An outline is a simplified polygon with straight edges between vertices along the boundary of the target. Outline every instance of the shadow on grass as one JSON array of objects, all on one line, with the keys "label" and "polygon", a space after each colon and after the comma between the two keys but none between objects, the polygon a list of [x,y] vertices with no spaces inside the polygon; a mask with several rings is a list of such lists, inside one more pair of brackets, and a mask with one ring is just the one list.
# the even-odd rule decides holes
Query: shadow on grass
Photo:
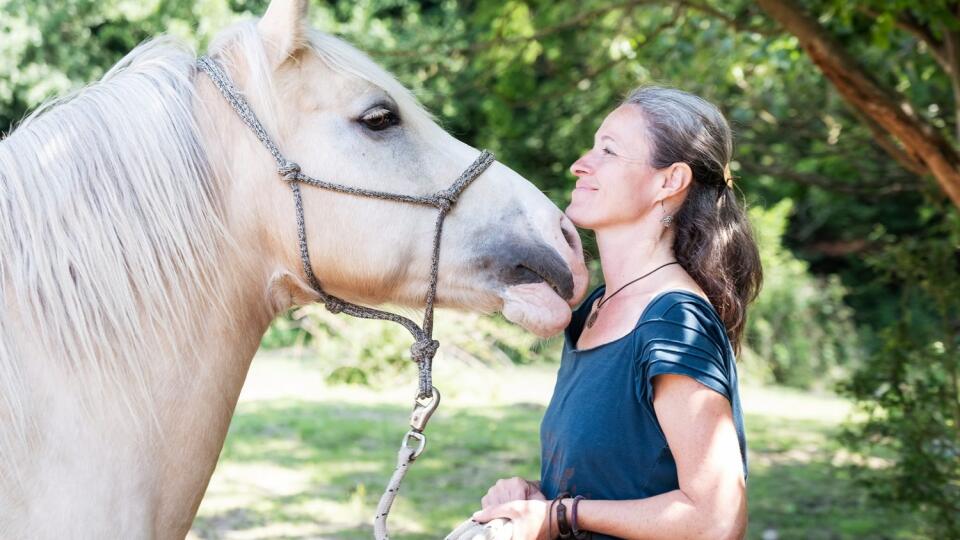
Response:
[{"label": "shadow on grass", "polygon": [[[202,512],[194,524],[194,533],[205,539],[224,538],[245,530],[244,538],[308,538],[369,539],[372,535],[370,520],[382,489],[395,465],[395,453],[405,430],[408,410],[396,406],[343,404],[291,401],[241,403],[233,420],[218,467],[247,467],[254,472],[247,485],[255,502],[238,507],[233,506],[214,513]],[[838,448],[829,424],[748,415],[747,419],[750,466],[749,491],[751,538],[823,538],[920,538],[907,515],[894,515],[872,507],[861,490],[853,486],[843,469],[831,463]],[[408,475],[394,513],[393,530],[401,538],[438,539],[477,509],[479,499],[498,478],[515,475],[538,478],[539,462],[538,429],[543,407],[519,405],[469,409],[442,408],[430,423],[428,448]],[[262,475],[283,476],[285,470],[296,478],[292,486],[264,490]]]}]

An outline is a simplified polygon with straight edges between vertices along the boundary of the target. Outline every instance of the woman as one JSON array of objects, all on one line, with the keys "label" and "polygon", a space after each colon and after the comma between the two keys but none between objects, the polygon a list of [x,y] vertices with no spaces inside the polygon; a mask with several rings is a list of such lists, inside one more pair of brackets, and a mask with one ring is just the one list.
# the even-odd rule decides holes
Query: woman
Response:
[{"label": "woman", "polygon": [[608,115],[596,133],[593,147],[570,167],[577,180],[567,214],[577,226],[595,231],[604,281],[575,312],[566,332],[563,355],[554,394],[541,425],[541,482],[515,478],[499,481],[490,489],[474,519],[481,522],[504,516],[514,521],[514,539],[551,539],[576,527],[576,538],[627,538],[741,538],[747,522],[746,486],[747,455],[734,356],[742,339],[747,306],[757,295],[762,278],[759,254],[743,207],[734,193],[728,166],[732,151],[731,131],[720,111],[703,99],[675,89],[648,87],[635,90],[622,105]]}]

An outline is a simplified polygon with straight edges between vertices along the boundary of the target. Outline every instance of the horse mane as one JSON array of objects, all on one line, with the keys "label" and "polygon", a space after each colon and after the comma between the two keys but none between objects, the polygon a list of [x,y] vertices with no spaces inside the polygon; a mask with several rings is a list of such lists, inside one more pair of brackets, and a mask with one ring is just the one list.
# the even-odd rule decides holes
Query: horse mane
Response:
[{"label": "horse mane", "polygon": [[176,336],[192,331],[182,314],[205,304],[217,293],[213,265],[226,241],[219,184],[207,162],[196,115],[194,82],[195,53],[171,38],[162,37],[142,44],[127,55],[97,83],[41,106],[0,144],[0,310],[0,446],[0,455],[34,436],[23,399],[31,390],[24,387],[28,364],[47,363],[49,368],[95,390],[93,394],[117,396],[132,412],[144,412],[138,405],[149,401],[146,383],[158,345],[175,354]]}]

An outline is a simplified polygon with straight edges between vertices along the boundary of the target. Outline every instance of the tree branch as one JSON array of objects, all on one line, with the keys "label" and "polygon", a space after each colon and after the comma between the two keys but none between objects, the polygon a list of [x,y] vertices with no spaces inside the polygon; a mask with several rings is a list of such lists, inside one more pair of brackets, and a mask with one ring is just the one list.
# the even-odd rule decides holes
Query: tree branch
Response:
[{"label": "tree branch", "polygon": [[835,179],[814,173],[803,173],[786,167],[766,166],[740,159],[739,162],[744,169],[755,174],[763,174],[786,179],[800,184],[822,188],[828,191],[853,195],[871,195],[882,196],[905,192],[914,192],[920,189],[920,185],[899,183],[889,184],[848,184]]},{"label": "tree branch", "polygon": [[812,18],[807,15],[791,0],[757,0],[760,6],[799,40],[801,45],[813,61],[849,104],[876,122],[879,126],[902,144],[906,151],[918,157],[926,166],[955,206],[960,207],[960,156],[947,140],[930,124],[914,114],[909,105],[903,98],[882,87]]},{"label": "tree branch", "polygon": [[922,176],[929,174],[929,170],[923,162],[922,158],[899,146],[889,133],[880,126],[869,116],[863,113],[861,110],[854,108],[853,113],[870,131],[875,142],[889,155],[907,170],[915,174]]}]

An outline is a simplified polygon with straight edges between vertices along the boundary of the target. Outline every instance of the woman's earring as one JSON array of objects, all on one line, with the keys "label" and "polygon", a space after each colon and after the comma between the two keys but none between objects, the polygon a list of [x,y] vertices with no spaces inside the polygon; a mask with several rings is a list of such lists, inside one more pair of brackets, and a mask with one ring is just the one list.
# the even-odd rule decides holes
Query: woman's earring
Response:
[{"label": "woman's earring", "polygon": [[[673,215],[664,215],[660,220],[664,227],[670,227],[671,224],[673,220]],[[663,212],[663,202],[661,199],[661,208]]]}]

